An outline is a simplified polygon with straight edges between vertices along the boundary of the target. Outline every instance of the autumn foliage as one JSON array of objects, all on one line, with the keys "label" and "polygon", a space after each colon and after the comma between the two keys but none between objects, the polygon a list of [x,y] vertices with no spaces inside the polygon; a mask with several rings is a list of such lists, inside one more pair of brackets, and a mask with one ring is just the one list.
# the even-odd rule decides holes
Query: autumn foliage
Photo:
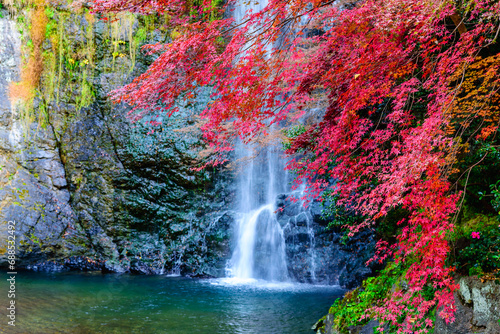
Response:
[{"label": "autumn foliage", "polygon": [[20,82],[17,82],[10,85],[9,90],[9,95],[12,100],[20,100],[25,102],[34,99],[35,91],[39,84],[43,69],[42,44],[45,39],[46,26],[47,22],[47,17],[45,13],[45,0],[38,0],[33,2],[34,9],[29,16],[30,24],[29,37],[31,42],[31,46],[22,51],[24,51]]},{"label": "autumn foliage", "polygon": [[[448,181],[455,171],[457,158],[466,147],[468,140],[486,140],[495,136],[500,118],[498,109],[499,71],[498,45],[500,2],[485,0],[454,1],[442,0],[290,1],[270,0],[262,12],[248,12],[245,22],[236,24],[229,14],[218,20],[204,20],[204,12],[228,10],[236,4],[230,0],[224,8],[214,8],[208,1],[195,5],[182,1],[95,0],[95,9],[102,12],[112,12],[124,9],[139,12],[159,11],[171,15],[170,25],[179,33],[171,43],[145,46],[145,51],[159,55],[149,69],[130,84],[112,93],[115,101],[135,105],[135,119],[163,108],[174,108],[175,100],[193,98],[199,86],[212,88],[212,101],[203,112],[205,138],[220,154],[213,163],[224,161],[224,153],[232,148],[235,132],[244,142],[266,134],[270,125],[304,123],[304,131],[290,139],[287,152],[291,157],[288,168],[295,171],[299,182],[305,181],[312,196],[321,196],[323,190],[333,190],[342,203],[366,218],[362,223],[349,227],[352,233],[375,223],[393,209],[404,209],[409,214],[398,223],[401,231],[394,246],[380,242],[377,261],[392,257],[410,266],[406,276],[409,289],[394,292],[383,308],[374,307],[368,313],[398,326],[401,333],[426,333],[433,325],[427,314],[435,307],[446,321],[454,321],[453,292],[458,288],[451,276],[453,270],[444,263],[450,248],[444,236],[453,229],[452,218],[458,207],[462,193]],[[421,292],[432,290],[431,298]]]}]

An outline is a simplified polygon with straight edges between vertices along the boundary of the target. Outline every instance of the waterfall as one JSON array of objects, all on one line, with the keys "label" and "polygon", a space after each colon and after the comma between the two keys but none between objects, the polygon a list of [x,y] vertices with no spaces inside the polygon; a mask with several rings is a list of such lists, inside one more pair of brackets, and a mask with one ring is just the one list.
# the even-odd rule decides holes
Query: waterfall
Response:
[{"label": "waterfall", "polygon": [[[227,276],[239,279],[258,279],[283,282],[289,280],[287,264],[284,232],[277,218],[276,211],[276,200],[278,194],[283,194],[289,191],[287,175],[281,149],[276,145],[267,145],[263,147],[247,147],[240,143],[236,150],[236,157],[238,161],[243,161],[243,167],[237,180],[238,196],[236,211],[240,213],[235,225],[235,247],[227,268]],[[267,0],[257,1],[248,1],[240,0],[232,13],[236,24],[242,23],[248,10],[255,13],[264,9],[267,4]],[[311,233],[308,254],[314,252],[314,236],[308,220],[307,225],[308,233]],[[311,276],[315,280],[314,272],[315,262],[311,254],[313,272]],[[253,27],[253,32],[258,34],[258,27]],[[273,45],[266,45],[266,49],[270,51]]]},{"label": "waterfall", "polygon": [[286,174],[284,170],[284,163],[279,153],[279,149],[271,146],[260,148],[256,157],[251,156],[251,150],[241,144],[237,149],[238,159],[246,162],[237,180],[238,188],[238,205],[237,209],[241,214],[236,223],[236,246],[230,261],[228,271],[229,276],[242,279],[262,279],[272,281],[286,281],[288,277],[285,249],[285,242],[282,229],[276,218],[275,209],[276,194],[286,192]]}]

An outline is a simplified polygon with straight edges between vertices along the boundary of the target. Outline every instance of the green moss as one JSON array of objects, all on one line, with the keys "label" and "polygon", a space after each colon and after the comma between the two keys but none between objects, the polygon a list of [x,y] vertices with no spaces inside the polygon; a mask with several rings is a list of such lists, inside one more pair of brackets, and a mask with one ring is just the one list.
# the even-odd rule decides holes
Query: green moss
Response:
[{"label": "green moss", "polygon": [[31,241],[31,243],[37,245],[41,248],[42,247],[42,243],[40,239],[33,233],[31,233],[28,237],[29,241]]},{"label": "green moss", "polygon": [[54,9],[49,7],[46,7],[45,9],[45,13],[48,18],[51,19],[54,17],[55,13]]},{"label": "green moss", "polygon": [[58,60],[57,79],[57,83],[56,85],[58,89],[56,91],[56,103],[59,103],[60,99],[60,94],[61,90],[59,89],[61,85],[62,77],[63,73],[63,69],[64,41],[64,26],[66,21],[69,16],[67,13],[59,13],[59,19],[57,32],[58,52]]},{"label": "green moss", "polygon": [[57,87],[57,74],[56,76],[57,68],[57,61],[56,54],[51,51],[46,51],[43,53],[45,73],[42,78],[42,83],[44,94],[43,94],[47,104],[51,102],[54,96],[55,91]]},{"label": "green moss", "polygon": [[86,72],[84,72],[84,76],[83,81],[81,85],[81,89],[80,93],[81,94],[76,97],[76,109],[79,110],[84,107],[87,107],[91,105],[91,104],[95,99],[95,94],[93,89],[93,85],[86,79]]},{"label": "green moss", "polygon": [[224,3],[224,0],[212,0],[211,2],[211,6],[214,10],[211,13],[210,17],[210,21],[214,21],[219,19],[222,17],[222,13],[220,11]]},{"label": "green moss", "polygon": [[39,107],[39,111],[38,118],[39,126],[45,129],[49,123],[48,118],[49,120],[49,113],[48,108],[46,103],[40,103]]},{"label": "green moss", "polygon": [[146,41],[148,34],[148,32],[146,28],[144,27],[137,29],[135,36],[134,35],[134,40],[137,45],[139,45],[145,41]]},{"label": "green moss", "polygon": [[353,326],[363,325],[371,321],[370,316],[364,317],[368,310],[375,306],[381,306],[385,299],[389,297],[391,292],[394,287],[401,288],[403,280],[407,267],[401,264],[391,263],[376,277],[369,278],[363,282],[362,286],[345,294],[344,298],[336,300],[328,312],[334,315],[334,328],[343,333],[348,333],[348,327]]},{"label": "green moss", "polygon": [[16,193],[19,199],[22,200],[26,199],[27,198],[29,194],[28,190],[24,189],[20,190],[22,189],[16,189]]},{"label": "green moss", "polygon": [[500,211],[500,190],[499,192],[500,180],[489,186],[489,191],[479,191],[479,198],[474,198],[466,197],[464,204],[456,222],[454,230],[450,232],[446,236],[452,248],[448,258],[448,264],[456,267],[457,271],[463,275],[478,276],[482,277],[486,275],[500,279],[500,242],[499,244],[500,236],[499,214],[481,212],[481,207],[478,207],[476,202],[485,200],[490,202],[492,208],[496,211]]}]

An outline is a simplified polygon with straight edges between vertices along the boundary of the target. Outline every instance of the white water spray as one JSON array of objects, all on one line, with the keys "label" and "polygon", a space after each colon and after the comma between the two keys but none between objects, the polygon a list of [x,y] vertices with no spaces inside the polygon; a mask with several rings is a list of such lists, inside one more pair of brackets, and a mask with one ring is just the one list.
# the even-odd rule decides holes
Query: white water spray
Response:
[{"label": "white water spray", "polygon": [[[248,161],[238,179],[238,192],[239,205],[237,209],[241,214],[235,227],[236,234],[235,239],[236,246],[227,267],[227,276],[245,281],[255,279],[284,282],[289,280],[286,257],[284,233],[276,217],[276,195],[288,192],[288,176],[284,169],[285,164],[281,155],[281,150],[271,145],[261,148],[252,156],[250,148],[240,145],[236,151],[238,160]],[[251,1],[240,0],[233,13],[236,25],[243,23],[247,12],[257,13],[265,8],[268,2],[267,0]],[[311,280],[316,282],[315,271],[316,267],[314,251],[315,241],[311,221],[307,215],[307,230],[309,237],[308,254],[310,258]],[[273,45],[265,45],[269,55]],[[258,27],[253,27],[253,33],[258,33]]]},{"label": "white water spray", "polygon": [[250,157],[250,151],[241,144],[237,151],[239,158],[248,161],[238,179],[239,201],[238,211],[242,213],[236,227],[236,246],[228,267],[228,275],[235,278],[244,280],[253,279],[261,279],[269,281],[288,281],[288,276],[285,249],[285,242],[282,229],[276,218],[275,200],[278,193],[282,193],[286,191],[284,164],[276,149],[271,146],[262,148],[257,157]]}]

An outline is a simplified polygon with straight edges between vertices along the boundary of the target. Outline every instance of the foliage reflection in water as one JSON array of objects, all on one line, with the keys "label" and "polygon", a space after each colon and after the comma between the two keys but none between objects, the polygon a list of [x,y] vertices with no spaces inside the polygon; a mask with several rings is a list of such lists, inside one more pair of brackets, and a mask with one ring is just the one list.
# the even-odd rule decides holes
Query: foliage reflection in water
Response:
[{"label": "foliage reflection in water", "polygon": [[[256,280],[242,281],[231,279],[198,280],[179,277],[118,275],[94,273],[66,273],[50,274],[21,272],[17,275],[16,290],[17,319],[15,328],[7,328],[6,320],[0,327],[0,333],[142,333],[267,333],[286,334],[311,333],[311,325],[324,314],[335,299],[342,296],[343,291],[337,287],[265,282]],[[7,291],[7,282],[1,279],[0,291]],[[6,294],[2,293],[0,299],[2,305],[7,305]],[[2,318],[6,318],[2,309]],[[1,272],[5,278],[7,273]]]}]

